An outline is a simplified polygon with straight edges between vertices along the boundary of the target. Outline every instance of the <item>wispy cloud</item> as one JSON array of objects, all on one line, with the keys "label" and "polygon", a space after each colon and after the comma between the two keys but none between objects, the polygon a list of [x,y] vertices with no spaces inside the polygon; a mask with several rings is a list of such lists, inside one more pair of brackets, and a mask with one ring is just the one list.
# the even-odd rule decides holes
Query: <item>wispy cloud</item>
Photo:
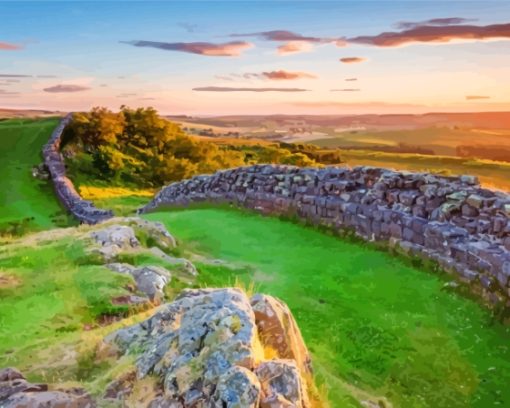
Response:
[{"label": "wispy cloud", "polygon": [[0,89],[0,95],[5,96],[19,95],[20,93],[21,92],[10,91],[2,89]]},{"label": "wispy cloud", "polygon": [[357,78],[346,78],[345,81],[350,81],[348,82],[356,81],[359,79]]},{"label": "wispy cloud", "polygon": [[468,95],[464,97],[466,98],[464,99],[469,100],[477,100],[490,99],[490,96],[480,95]]},{"label": "wispy cloud", "polygon": [[[238,34],[231,34],[230,37],[239,37],[243,38],[248,37],[257,37],[267,41],[287,42],[292,41],[319,43],[325,42],[327,40],[325,38],[310,36],[304,36],[300,34],[284,30],[274,30],[272,31],[254,32],[250,33]],[[329,39],[328,42],[333,40]]]},{"label": "wispy cloud", "polygon": [[299,41],[291,41],[279,46],[277,49],[277,55],[286,55],[307,52],[311,51],[314,47],[309,42]]},{"label": "wispy cloud", "polygon": [[442,26],[457,25],[477,21],[477,19],[469,19],[457,17],[450,17],[448,18],[436,18],[423,21],[419,22],[402,21],[395,24],[395,27],[399,29],[409,29],[414,28],[420,26]]},{"label": "wispy cloud", "polygon": [[123,93],[118,95],[117,94],[117,98],[126,98],[138,96],[137,95],[136,93]]},{"label": "wispy cloud", "polygon": [[85,91],[89,90],[92,88],[86,86],[69,84],[60,84],[54,86],[48,87],[43,89],[43,91],[51,93],[69,93]]},{"label": "wispy cloud", "polygon": [[346,41],[352,43],[367,44],[382,47],[394,47],[406,44],[415,43],[447,43],[454,40],[479,41],[481,40],[504,39],[510,40],[510,23],[505,24],[496,24],[483,26],[465,25],[431,26],[432,25],[419,26],[406,30],[398,32],[386,32],[373,36],[360,36],[351,38]]},{"label": "wispy cloud", "polygon": [[332,89],[329,91],[334,92],[357,92],[361,90],[358,88],[344,88],[342,89]]},{"label": "wispy cloud", "polygon": [[346,45],[345,41],[341,38],[307,36],[300,34],[285,30],[274,30],[270,31],[265,31],[229,35],[234,38],[239,37],[243,38],[252,37],[258,38],[267,41],[280,42],[284,43],[277,48],[277,53],[280,55],[285,55],[306,52],[313,49],[313,45],[333,43],[340,47]]},{"label": "wispy cloud", "polygon": [[22,45],[4,42],[0,42],[0,50],[7,51],[13,51],[22,49],[23,47]]},{"label": "wispy cloud", "polygon": [[221,80],[232,81],[238,79],[244,79],[249,80],[249,79],[272,80],[278,81],[281,80],[314,79],[318,77],[310,73],[304,72],[294,71],[278,70],[270,71],[258,73],[246,73],[240,74],[234,73],[227,75],[223,75],[215,76],[216,78]]},{"label": "wispy cloud", "polygon": [[396,109],[403,108],[423,108],[424,105],[415,104],[397,103],[391,103],[379,101],[358,102],[354,102],[322,101],[297,101],[288,103],[293,106],[315,108],[360,108],[373,109],[396,108]]},{"label": "wispy cloud", "polygon": [[340,61],[341,62],[346,64],[359,63],[366,61],[368,59],[361,57],[344,57],[339,59]]},{"label": "wispy cloud", "polygon": [[183,22],[181,22],[177,24],[177,25],[185,30],[189,33],[193,33],[197,31],[200,25],[191,23]]},{"label": "wispy cloud", "polygon": [[32,75],[14,74],[0,74],[0,78],[28,78],[32,77]]},{"label": "wispy cloud", "polygon": [[137,47],[145,47],[154,48],[167,51],[176,51],[208,56],[223,56],[232,57],[241,55],[242,52],[254,46],[253,44],[243,41],[232,41],[232,42],[216,44],[207,42],[181,42],[173,43],[150,41],[121,41],[121,43],[128,44]]},{"label": "wispy cloud", "polygon": [[205,87],[201,87],[193,88],[193,91],[212,92],[305,92],[310,90],[298,88],[275,88],[267,87],[263,88],[253,87],[228,87],[210,86]]},{"label": "wispy cloud", "polygon": [[271,80],[285,80],[306,79],[313,79],[318,78],[314,75],[306,72],[294,72],[282,70],[277,71],[263,72],[261,74],[257,74],[263,78]]}]

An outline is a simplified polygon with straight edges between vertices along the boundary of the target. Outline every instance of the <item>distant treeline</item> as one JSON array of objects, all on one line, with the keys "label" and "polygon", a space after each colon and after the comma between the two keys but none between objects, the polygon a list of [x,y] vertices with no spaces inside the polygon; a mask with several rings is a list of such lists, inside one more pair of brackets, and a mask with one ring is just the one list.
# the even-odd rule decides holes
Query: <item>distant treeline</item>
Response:
[{"label": "distant treeline", "polygon": [[139,186],[159,186],[199,174],[212,173],[218,170],[250,164],[263,163],[276,163],[303,166],[316,166],[322,164],[336,164],[341,161],[338,150],[323,151],[314,146],[281,143],[265,145],[218,143],[187,135],[179,125],[162,117],[152,108],[143,108],[133,109],[123,106],[118,113],[105,108],[97,107],[86,113],[74,113],[72,123],[67,127],[62,140],[62,150],[65,157],[69,175],[75,180],[101,180],[116,184],[135,184]]},{"label": "distant treeline", "polygon": [[492,145],[488,146],[474,145],[460,145],[456,147],[456,152],[457,156],[462,157],[468,157],[500,161],[510,162],[510,148],[506,146],[502,146]]}]

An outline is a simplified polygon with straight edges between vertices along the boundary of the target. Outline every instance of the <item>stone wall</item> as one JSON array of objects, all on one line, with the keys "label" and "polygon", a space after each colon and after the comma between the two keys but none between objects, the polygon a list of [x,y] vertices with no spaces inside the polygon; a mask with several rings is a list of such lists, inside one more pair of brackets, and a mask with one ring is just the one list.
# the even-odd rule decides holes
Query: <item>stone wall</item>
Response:
[{"label": "stone wall", "polygon": [[90,201],[83,200],[78,193],[70,179],[66,175],[66,171],[64,161],[60,151],[61,136],[65,128],[72,119],[72,114],[67,114],[61,121],[52,134],[48,142],[43,148],[43,154],[44,162],[50,174],[57,196],[66,209],[81,222],[89,224],[95,224],[99,222],[112,217],[113,213],[111,211],[96,208]]},{"label": "stone wall", "polygon": [[469,283],[493,303],[509,306],[510,248],[510,195],[481,188],[474,176],[446,177],[422,173],[398,172],[380,168],[364,167],[349,168],[331,167],[320,169],[270,165],[257,165],[221,171],[209,176],[199,176],[164,187],[141,212],[147,212],[161,207],[182,206],[200,202],[231,203],[267,214],[295,216],[317,225],[323,225],[335,230],[351,230],[364,240],[388,242],[408,254],[435,261],[446,271],[457,275],[460,279]]}]

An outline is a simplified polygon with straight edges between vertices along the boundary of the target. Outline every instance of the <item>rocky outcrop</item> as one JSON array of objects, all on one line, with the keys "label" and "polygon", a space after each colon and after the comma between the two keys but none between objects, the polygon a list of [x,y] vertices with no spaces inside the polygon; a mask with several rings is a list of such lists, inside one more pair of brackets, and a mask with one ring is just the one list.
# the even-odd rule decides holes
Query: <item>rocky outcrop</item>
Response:
[{"label": "rocky outcrop", "polygon": [[509,306],[510,286],[510,195],[480,187],[476,178],[471,176],[446,177],[423,173],[398,172],[380,168],[365,167],[347,168],[335,167],[319,168],[302,168],[274,165],[256,165],[222,171],[209,176],[198,176],[182,182],[174,183],[162,189],[141,212],[146,212],[166,207],[184,206],[200,202],[230,203],[265,213],[297,217],[317,225],[322,225],[337,231],[352,231],[365,240],[386,242],[413,256],[436,261],[443,269],[456,275],[493,303]]},{"label": "rocky outcrop", "polygon": [[142,293],[152,302],[158,303],[164,298],[164,289],[171,279],[171,273],[165,268],[158,266],[147,266],[137,267],[124,263],[111,263],[106,265],[107,268],[115,272],[125,274],[131,275],[135,281],[137,291]]},{"label": "rocky outcrop", "polygon": [[132,227],[127,225],[112,224],[114,225],[108,225],[101,229],[90,232],[90,236],[98,245],[98,251],[105,260],[110,260],[115,258],[119,253],[138,248],[141,244],[138,240]]},{"label": "rocky outcrop", "polygon": [[[136,355],[137,378],[153,375],[158,376],[161,387],[159,395],[150,403],[150,407],[213,407],[252,408],[287,407],[305,408],[310,406],[306,377],[311,372],[310,359],[298,328],[286,305],[274,298],[257,295],[250,300],[242,290],[235,289],[184,290],[174,302],[163,306],[149,319],[139,324],[115,332],[106,339],[107,343],[116,345],[120,353]],[[266,348],[271,348],[272,360],[266,360]]]},{"label": "rocky outcrop", "polygon": [[99,222],[113,217],[113,212],[97,208],[89,201],[83,200],[78,193],[70,179],[66,175],[66,171],[64,161],[60,152],[61,137],[65,127],[72,121],[72,114],[67,114],[61,121],[52,134],[48,142],[44,147],[42,152],[45,165],[49,173],[55,189],[57,196],[65,208],[76,218],[81,222],[89,224],[95,224]]},{"label": "rocky outcrop", "polygon": [[[88,254],[98,256],[100,262],[113,272],[129,275],[133,278],[136,295],[123,296],[113,299],[114,304],[147,305],[160,304],[164,297],[164,288],[170,283],[173,273],[179,280],[188,281],[197,275],[197,271],[194,265],[187,259],[174,257],[165,252],[162,247],[168,252],[176,247],[176,240],[166,229],[163,224],[144,220],[134,217],[127,218],[116,218],[94,227],[82,236]],[[136,254],[145,255],[151,258],[156,258],[166,266],[148,265],[135,266],[125,262],[116,262],[121,255],[134,255]]]},{"label": "rocky outcrop", "polygon": [[35,384],[31,383],[17,370],[13,368],[0,369],[0,407],[5,408],[92,408],[96,406],[92,399],[83,389],[77,388],[73,388],[49,390],[48,384]]}]

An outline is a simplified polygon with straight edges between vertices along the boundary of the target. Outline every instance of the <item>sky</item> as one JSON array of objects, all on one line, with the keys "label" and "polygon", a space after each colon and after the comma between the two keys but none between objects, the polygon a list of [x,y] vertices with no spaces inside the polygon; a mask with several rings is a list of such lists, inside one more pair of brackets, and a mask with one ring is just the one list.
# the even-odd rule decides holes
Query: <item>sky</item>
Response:
[{"label": "sky", "polygon": [[406,113],[480,111],[510,111],[510,1],[309,1],[188,1],[183,2],[83,1],[0,1],[0,108],[28,108],[75,111],[102,105],[116,110],[121,106],[152,106],[166,114],[207,115],[250,114],[306,114]]}]

